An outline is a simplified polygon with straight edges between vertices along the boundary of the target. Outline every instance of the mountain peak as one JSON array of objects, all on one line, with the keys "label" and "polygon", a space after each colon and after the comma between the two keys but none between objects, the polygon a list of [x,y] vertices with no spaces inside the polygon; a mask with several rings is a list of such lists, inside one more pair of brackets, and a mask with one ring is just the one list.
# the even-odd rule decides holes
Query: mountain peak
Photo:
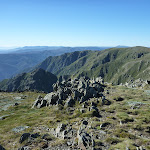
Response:
[{"label": "mountain peak", "polygon": [[37,69],[31,72],[27,73],[23,73],[16,76],[8,80],[7,81],[4,85],[3,83],[5,82],[3,80],[0,84],[0,88],[2,91],[6,91],[10,92],[15,91],[39,91],[48,92],[52,91],[52,84],[56,82],[57,81],[57,77],[55,75],[40,68]]}]

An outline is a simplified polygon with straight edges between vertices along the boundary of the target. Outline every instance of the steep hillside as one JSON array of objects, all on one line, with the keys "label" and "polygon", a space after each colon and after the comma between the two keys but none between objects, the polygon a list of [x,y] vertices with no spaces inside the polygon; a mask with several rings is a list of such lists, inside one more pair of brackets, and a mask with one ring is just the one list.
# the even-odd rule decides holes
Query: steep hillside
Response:
[{"label": "steep hillside", "polygon": [[18,91],[41,91],[48,92],[52,91],[52,84],[56,82],[57,81],[57,77],[54,75],[50,73],[45,71],[42,69],[38,69],[28,73],[24,73],[16,76],[8,80],[4,80],[1,82],[0,83],[0,90],[9,92]]},{"label": "steep hillside", "polygon": [[139,47],[125,48],[113,48],[102,51],[95,51],[75,52],[71,53],[62,55],[57,57],[50,57],[48,58],[39,65],[38,68],[42,68],[59,76],[61,75],[65,75],[80,76],[86,75],[90,77],[96,77],[100,76],[104,77],[105,81],[111,82],[117,84],[123,83],[129,80],[141,78],[147,80],[145,79],[150,79],[149,75],[150,69],[150,48],[143,47],[137,46]]},{"label": "steep hillside", "polygon": [[[75,51],[77,52],[70,53],[66,53],[60,56],[53,57],[51,56],[47,58],[47,59],[37,66],[37,68],[41,68],[50,72],[57,74],[62,71],[65,67],[71,65],[71,64],[79,59],[84,57],[94,52],[90,51]],[[69,73],[64,74],[66,75]]]},{"label": "steep hillside", "polygon": [[2,51],[3,53],[4,54],[0,53],[0,80],[9,78],[19,73],[25,72],[28,71],[33,67],[41,62],[49,56],[57,56],[62,55],[62,54],[76,51],[91,50],[103,50],[109,47],[65,47],[41,46],[25,46],[27,47],[18,48],[7,51],[5,50]]}]

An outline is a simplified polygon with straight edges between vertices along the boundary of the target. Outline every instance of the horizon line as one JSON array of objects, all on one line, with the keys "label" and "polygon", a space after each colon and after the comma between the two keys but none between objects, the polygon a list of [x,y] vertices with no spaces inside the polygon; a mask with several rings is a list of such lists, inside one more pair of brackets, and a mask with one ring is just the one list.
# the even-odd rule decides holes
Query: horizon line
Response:
[{"label": "horizon line", "polygon": [[54,45],[26,45],[22,46],[0,46],[0,50],[6,50],[18,48],[31,47],[139,47],[137,46],[142,47],[150,47],[150,46],[140,45],[131,45],[133,46],[129,45],[122,45],[108,46],[104,46],[90,45],[89,46],[87,45],[83,46],[85,45],[80,46],[82,45],[74,46],[61,46],[63,45],[60,46],[56,45],[58,46]]}]

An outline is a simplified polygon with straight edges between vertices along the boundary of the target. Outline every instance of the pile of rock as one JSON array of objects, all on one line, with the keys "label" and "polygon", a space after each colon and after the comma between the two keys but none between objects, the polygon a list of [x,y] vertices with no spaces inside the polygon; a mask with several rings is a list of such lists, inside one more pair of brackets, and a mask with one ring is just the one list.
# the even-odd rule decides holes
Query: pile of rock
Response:
[{"label": "pile of rock", "polygon": [[128,87],[129,88],[142,88],[149,84],[150,84],[150,81],[141,79],[140,77],[139,79],[138,79],[134,81],[135,80],[130,80],[130,81],[125,83],[124,86]]},{"label": "pile of rock", "polygon": [[50,130],[50,133],[54,135],[56,137],[60,139],[66,139],[67,143],[66,142],[67,146],[68,146],[72,149],[79,149],[79,148],[83,150],[90,150],[95,147],[95,142],[92,134],[91,136],[87,131],[87,130],[89,126],[88,123],[89,125],[88,121],[84,120],[81,120],[81,124],[78,129],[73,128],[72,125],[70,125],[62,124],[62,123],[58,125],[56,129],[54,129]]},{"label": "pile of rock", "polygon": [[46,106],[56,105],[60,104],[69,107],[73,107],[73,106],[77,100],[78,101],[81,103],[85,102],[86,101],[91,98],[96,98],[101,97],[104,99],[103,91],[104,91],[104,83],[102,78],[100,77],[99,77],[95,79],[91,79],[87,77],[82,77],[78,79],[71,79],[71,78],[67,80],[60,80],[53,84],[53,92],[52,92],[48,94],[43,98],[40,96],[38,97],[33,106],[33,108],[35,107],[40,108]]},{"label": "pile of rock", "polygon": [[94,148],[95,144],[95,142],[92,136],[87,133],[85,129],[87,127],[83,127],[81,126],[77,132],[78,143],[78,147],[83,150],[92,149]]},{"label": "pile of rock", "polygon": [[[94,133],[89,133],[88,130],[91,125],[91,123],[87,120],[82,119],[80,122],[81,124],[76,123],[70,124],[66,124],[62,123],[58,124],[57,128],[54,128],[48,129],[48,132],[43,134],[44,133],[23,133],[20,138],[19,143],[25,146],[20,147],[18,150],[30,150],[34,147],[35,149],[35,146],[46,150],[61,150],[59,149],[65,150],[70,149],[79,150],[77,149],[86,150],[90,150],[94,149],[95,145],[95,138],[93,134]],[[61,140],[65,140],[63,141],[65,142],[60,145],[53,145],[56,140],[54,139],[58,138]],[[43,132],[45,132],[42,128],[38,128]],[[78,128],[74,126],[76,125],[74,124],[78,125]]]}]

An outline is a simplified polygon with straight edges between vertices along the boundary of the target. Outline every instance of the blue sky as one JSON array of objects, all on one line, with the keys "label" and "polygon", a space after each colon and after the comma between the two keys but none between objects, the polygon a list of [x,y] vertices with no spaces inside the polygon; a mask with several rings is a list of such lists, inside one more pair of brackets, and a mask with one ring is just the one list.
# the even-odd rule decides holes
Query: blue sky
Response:
[{"label": "blue sky", "polygon": [[16,46],[36,46],[34,45],[49,46],[114,46],[118,45],[139,46],[150,46],[150,18],[149,20],[150,12],[150,0],[0,0],[0,47],[9,46],[7,47]]}]

